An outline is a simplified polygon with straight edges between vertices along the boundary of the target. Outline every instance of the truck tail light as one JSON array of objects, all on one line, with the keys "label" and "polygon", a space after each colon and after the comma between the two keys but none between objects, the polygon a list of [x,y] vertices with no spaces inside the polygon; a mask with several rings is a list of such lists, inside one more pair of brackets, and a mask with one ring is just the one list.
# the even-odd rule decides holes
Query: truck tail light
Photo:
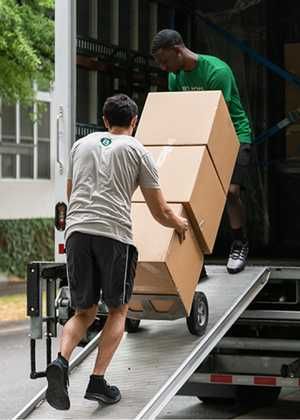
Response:
[{"label": "truck tail light", "polygon": [[56,204],[55,209],[55,226],[58,231],[63,231],[65,230],[66,222],[66,218],[67,206],[64,202],[60,202]]}]

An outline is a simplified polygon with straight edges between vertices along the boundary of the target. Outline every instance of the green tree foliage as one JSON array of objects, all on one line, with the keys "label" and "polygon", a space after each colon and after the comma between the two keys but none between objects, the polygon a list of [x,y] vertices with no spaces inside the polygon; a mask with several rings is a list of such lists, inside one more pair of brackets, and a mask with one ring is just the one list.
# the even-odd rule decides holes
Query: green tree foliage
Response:
[{"label": "green tree foliage", "polygon": [[0,220],[0,273],[12,274],[24,278],[25,276],[27,264],[31,261],[37,260],[42,261],[53,261],[54,255],[54,232],[53,225],[54,223],[52,219],[23,219],[19,220]]},{"label": "green tree foliage", "polygon": [[33,101],[34,97],[33,82],[36,81],[40,85],[49,84],[53,79],[54,47],[54,23],[53,16],[54,0],[0,0],[0,97],[6,102],[14,103],[18,100],[24,103],[29,103]]}]

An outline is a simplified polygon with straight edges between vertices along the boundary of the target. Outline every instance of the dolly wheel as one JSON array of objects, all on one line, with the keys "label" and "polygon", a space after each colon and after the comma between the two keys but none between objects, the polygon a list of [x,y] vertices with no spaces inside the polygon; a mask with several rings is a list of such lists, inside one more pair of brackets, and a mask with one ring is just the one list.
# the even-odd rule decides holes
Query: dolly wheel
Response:
[{"label": "dolly wheel", "polygon": [[195,292],[194,296],[191,310],[190,315],[186,318],[187,326],[191,334],[201,336],[205,333],[208,321],[209,315],[208,302],[206,297],[204,293],[200,292]]},{"label": "dolly wheel", "polygon": [[138,331],[140,323],[140,320],[136,319],[134,319],[126,318],[125,326],[125,330],[129,333],[134,333]]}]

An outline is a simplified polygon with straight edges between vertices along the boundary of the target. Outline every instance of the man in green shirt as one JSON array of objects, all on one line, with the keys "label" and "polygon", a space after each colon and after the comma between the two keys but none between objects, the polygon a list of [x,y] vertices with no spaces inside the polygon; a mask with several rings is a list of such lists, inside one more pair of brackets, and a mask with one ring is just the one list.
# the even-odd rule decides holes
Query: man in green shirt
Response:
[{"label": "man in green shirt", "polygon": [[251,142],[251,130],[248,118],[241,103],[238,89],[235,78],[229,66],[217,57],[195,53],[186,47],[180,34],[172,29],[164,29],[156,34],[152,42],[152,53],[156,61],[160,65],[161,69],[169,73],[168,85],[170,91],[221,90],[225,100],[240,143],[240,149],[229,189],[226,207],[232,232],[232,243],[227,264],[228,273],[237,273],[243,270],[246,264],[248,252],[248,242],[245,227],[245,211],[241,200],[240,191],[244,184],[250,160]]}]

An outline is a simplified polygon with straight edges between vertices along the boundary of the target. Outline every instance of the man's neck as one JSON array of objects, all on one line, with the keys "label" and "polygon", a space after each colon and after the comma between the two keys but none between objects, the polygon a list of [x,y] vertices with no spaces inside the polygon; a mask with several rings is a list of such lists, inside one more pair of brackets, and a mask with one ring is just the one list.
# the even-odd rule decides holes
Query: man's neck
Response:
[{"label": "man's neck", "polygon": [[132,128],[128,127],[129,128],[119,127],[114,126],[116,127],[112,127],[108,130],[111,134],[120,135],[126,135],[131,136],[133,131]]},{"label": "man's neck", "polygon": [[183,70],[186,71],[190,71],[194,70],[197,66],[198,62],[198,54],[195,53],[187,48],[186,48],[184,52],[184,61]]}]

